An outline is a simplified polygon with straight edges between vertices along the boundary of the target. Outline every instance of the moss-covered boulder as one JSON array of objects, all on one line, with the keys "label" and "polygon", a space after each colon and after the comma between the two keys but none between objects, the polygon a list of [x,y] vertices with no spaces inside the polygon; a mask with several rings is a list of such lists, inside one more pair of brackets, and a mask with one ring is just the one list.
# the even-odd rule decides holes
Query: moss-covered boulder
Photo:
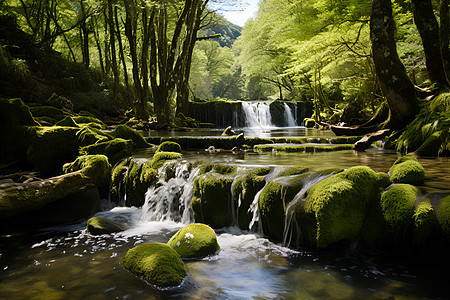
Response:
[{"label": "moss-covered boulder", "polygon": [[220,248],[219,244],[218,244],[216,235],[213,229],[207,225],[196,223],[195,224],[191,224],[181,229],[166,243],[173,248],[182,258],[201,258],[206,256],[215,254]]},{"label": "moss-covered boulder", "polygon": [[436,214],[440,229],[440,234],[442,235],[443,239],[446,243],[450,243],[450,196],[448,196],[443,199],[442,199]]},{"label": "moss-covered boulder", "polygon": [[52,106],[37,106],[35,107],[31,107],[30,110],[33,116],[37,118],[46,118],[44,117],[50,118],[56,121],[57,122],[63,120],[66,116],[66,115],[62,110]]},{"label": "moss-covered boulder", "polygon": [[413,232],[413,243],[420,246],[424,246],[429,239],[431,238],[437,227],[435,213],[432,205],[430,199],[426,199],[420,203],[415,209],[413,216],[414,229]]},{"label": "moss-covered boulder", "polygon": [[27,106],[19,99],[0,99],[0,162],[7,162],[19,160],[20,161],[26,161],[27,157],[26,152],[31,143],[30,139],[31,127],[39,126],[31,114],[28,106]]},{"label": "moss-covered boulder", "polygon": [[88,220],[87,225],[87,232],[92,235],[96,235],[109,234],[119,232],[126,230],[126,227],[121,224],[118,223],[108,219],[101,217],[93,217]]},{"label": "moss-covered boulder", "polygon": [[103,142],[98,142],[98,143],[83,147],[81,147],[79,151],[80,155],[84,155],[103,154],[107,156],[111,164],[114,165],[126,157],[131,156],[132,152],[132,140],[127,140],[116,138],[115,139]]},{"label": "moss-covered boulder", "polygon": [[413,228],[414,204],[417,199],[418,189],[412,185],[406,184],[396,184],[391,186],[388,190],[382,193],[381,197],[380,204],[384,219],[389,226],[394,242],[405,240],[409,240]]},{"label": "moss-covered boulder", "polygon": [[156,152],[174,152],[181,153],[181,148],[179,144],[175,142],[170,141],[166,141],[162,143],[161,143],[158,148]]},{"label": "moss-covered boulder", "polygon": [[79,143],[79,145],[82,147],[109,141],[113,139],[114,138],[110,135],[101,131],[101,130],[83,124],[81,129],[76,133]]},{"label": "moss-covered boulder", "polygon": [[112,136],[116,138],[121,138],[127,140],[132,140],[133,144],[133,148],[137,149],[140,148],[147,148],[152,146],[148,143],[146,141],[141,134],[137,132],[129,127],[125,125],[118,125],[111,133]]},{"label": "moss-covered boulder", "polygon": [[63,171],[65,174],[85,169],[88,175],[93,179],[95,179],[95,184],[99,187],[108,184],[111,171],[111,166],[109,163],[108,158],[104,155],[86,155],[78,157],[73,163],[67,163],[63,165]]},{"label": "moss-covered boulder", "polygon": [[153,157],[150,164],[151,168],[156,169],[158,169],[163,166],[166,161],[174,160],[179,159],[182,157],[182,154],[174,152],[157,152]]},{"label": "moss-covered boulder", "polygon": [[65,118],[58,122],[53,125],[57,126],[74,127],[79,127],[79,126],[74,120],[71,116],[66,116]]},{"label": "moss-covered boulder", "polygon": [[111,179],[110,199],[117,204],[118,204],[124,199],[125,191],[124,179],[128,170],[128,167],[130,163],[131,159],[132,158],[128,158],[123,160],[114,167],[112,172]]},{"label": "moss-covered boulder", "polygon": [[28,159],[41,171],[44,176],[60,173],[62,169],[62,164],[73,161],[78,156],[78,140],[76,134],[79,128],[67,127],[36,127],[31,134],[31,144],[27,152]]},{"label": "moss-covered boulder", "polygon": [[76,123],[79,124],[89,124],[93,127],[97,127],[99,129],[108,129],[108,126],[103,122],[97,118],[93,117],[85,116],[78,116],[73,118]]},{"label": "moss-covered boulder", "polygon": [[196,222],[204,223],[209,225],[214,228],[219,228],[232,225],[233,221],[232,206],[231,187],[234,180],[234,176],[224,175],[214,172],[210,172],[199,176],[194,180],[193,196],[191,206],[194,214],[194,218]]},{"label": "moss-covered boulder", "polygon": [[414,152],[420,156],[438,156],[440,150],[441,150],[443,131],[439,131],[437,132],[436,132],[426,139],[423,143],[423,144]]},{"label": "moss-covered boulder", "polygon": [[238,177],[234,182],[232,188],[234,203],[234,205],[237,209],[237,218],[239,227],[244,230],[249,230],[249,225],[253,216],[252,212],[250,211],[250,207],[253,202],[255,197],[260,190],[264,187],[266,182],[265,179],[266,175],[270,173],[270,168],[266,167],[263,167],[251,170],[244,175]]},{"label": "moss-covered boulder", "polygon": [[367,167],[360,166],[351,168],[344,172],[332,176],[319,182],[309,189],[306,200],[298,209],[298,218],[305,242],[313,246],[320,248],[324,248],[334,243],[346,240],[354,240],[359,236],[369,209],[372,203],[377,201],[380,191],[389,185],[389,177],[384,173],[378,173]]},{"label": "moss-covered boulder", "polygon": [[149,283],[157,287],[163,288],[179,286],[187,275],[186,269],[180,255],[171,247],[165,244],[157,243],[148,243],[146,244],[142,244],[129,250],[126,255],[122,263],[125,268],[135,275],[142,278]]},{"label": "moss-covered boulder", "polygon": [[157,183],[158,179],[158,172],[151,165],[151,161],[135,160],[131,160],[128,167],[124,180],[125,187],[126,201],[125,205],[130,206],[134,206],[138,207],[142,206],[145,202],[145,194],[149,187]]},{"label": "moss-covered boulder", "polygon": [[425,171],[421,164],[417,160],[414,156],[408,154],[396,160],[396,161],[390,169],[389,173],[392,183],[402,183],[414,185],[423,185],[425,178]]}]

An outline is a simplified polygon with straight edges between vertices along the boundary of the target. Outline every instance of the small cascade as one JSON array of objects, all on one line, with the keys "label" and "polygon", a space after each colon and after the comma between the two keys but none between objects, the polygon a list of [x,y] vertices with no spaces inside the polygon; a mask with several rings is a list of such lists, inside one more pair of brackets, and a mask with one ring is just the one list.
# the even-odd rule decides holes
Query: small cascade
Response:
[{"label": "small cascade", "polygon": [[275,127],[272,123],[271,117],[270,108],[269,104],[265,102],[242,102],[242,108],[244,112],[245,116],[245,122],[247,127],[254,128],[266,128]]},{"label": "small cascade", "polygon": [[[141,220],[150,221],[173,221],[188,224],[193,222],[192,212],[190,207],[192,198],[194,181],[199,171],[198,167],[190,172],[191,166],[188,162],[183,164],[177,164],[175,167],[175,177],[168,180],[167,182],[162,179],[160,181],[155,187],[150,187],[146,193],[145,202],[142,208]],[[166,166],[159,169],[160,178],[164,178],[165,170],[166,167],[173,167],[171,166]]]},{"label": "small cascade", "polygon": [[[283,239],[282,246],[298,246],[300,243],[302,238],[301,233],[301,229],[295,217],[295,213],[297,205],[302,205],[304,201],[306,201],[305,195],[308,190],[313,186],[319,182],[333,175],[332,174],[328,175],[312,174],[305,179],[306,182],[300,191],[296,195],[293,200],[289,203],[286,209],[285,218],[285,222],[283,235]],[[294,231],[296,234],[295,241],[293,241],[294,235]]]},{"label": "small cascade", "polygon": [[[284,103],[284,120],[285,126],[290,127],[296,127],[297,125],[296,118],[293,113],[290,107],[287,103]],[[298,109],[295,109],[295,113],[297,110]]]},{"label": "small cascade", "polygon": [[265,178],[265,184],[263,188],[256,194],[254,199],[251,205],[249,210],[253,215],[252,219],[249,225],[249,230],[260,234],[263,235],[263,232],[262,225],[259,223],[261,219],[258,202],[259,202],[259,198],[262,192],[269,182],[276,178],[278,175],[283,169],[283,167],[275,167]]}]

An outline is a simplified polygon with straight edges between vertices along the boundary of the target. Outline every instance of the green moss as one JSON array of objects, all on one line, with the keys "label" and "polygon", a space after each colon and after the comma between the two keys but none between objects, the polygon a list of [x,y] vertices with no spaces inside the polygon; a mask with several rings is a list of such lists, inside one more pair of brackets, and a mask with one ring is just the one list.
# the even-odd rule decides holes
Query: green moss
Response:
[{"label": "green moss", "polygon": [[285,144],[287,145],[258,145],[254,146],[254,151],[259,153],[268,152],[294,153],[299,152],[305,152],[309,153],[320,152],[326,152],[337,151],[352,150],[354,145],[308,145],[310,144],[302,145],[291,145]]},{"label": "green moss", "polygon": [[209,172],[213,172],[224,175],[233,175],[236,173],[237,167],[235,166],[224,164],[205,164],[200,166],[199,175],[205,174]]},{"label": "green moss", "polygon": [[129,250],[126,255],[122,263],[125,268],[135,275],[141,277],[149,283],[158,287],[171,287],[180,285],[187,274],[185,266],[178,253],[172,248],[166,244],[154,243],[149,243],[145,244],[142,244]]},{"label": "green moss", "polygon": [[[353,240],[358,237],[362,228],[367,212],[372,203],[377,200],[380,190],[386,187],[385,177],[378,174],[368,167],[359,166],[351,168],[344,172],[332,176],[319,182],[310,189],[303,210],[299,213],[307,216],[306,220],[310,221],[314,219],[315,223],[304,222],[300,220],[303,232],[315,232],[315,236],[313,240],[308,241],[311,245],[315,245],[320,248],[324,248],[331,244],[344,240]],[[311,238],[311,235],[306,234],[305,238]]]},{"label": "green moss", "polygon": [[195,221],[198,222],[207,224],[214,228],[219,228],[232,225],[231,194],[231,186],[234,180],[234,176],[223,175],[211,172],[206,174],[198,176],[194,181],[193,196],[191,205],[194,215]]},{"label": "green moss", "polygon": [[167,141],[160,144],[156,152],[174,152],[181,153],[181,148],[179,144],[175,142]]},{"label": "green moss", "polygon": [[414,211],[414,204],[417,198],[418,189],[412,185],[406,184],[399,184],[391,186],[387,191],[382,193],[380,203],[384,219],[390,227],[394,239],[397,240],[404,238],[411,233]]},{"label": "green moss", "polygon": [[445,241],[449,242],[450,240],[450,196],[443,198],[442,200],[439,209],[437,209],[437,213],[436,214],[437,218],[441,231],[441,233]]},{"label": "green moss", "polygon": [[101,217],[93,217],[88,220],[87,225],[87,232],[92,235],[96,235],[109,234],[119,232],[126,230],[125,226],[123,226],[123,225],[108,219]]},{"label": "green moss", "polygon": [[162,143],[166,141],[170,141],[175,142],[179,144],[183,150],[202,150],[206,149],[211,146],[213,146],[217,149],[223,149],[230,150],[236,147],[240,146],[244,144],[246,139],[241,135],[237,136],[229,137],[179,137],[155,138],[149,138],[148,141],[155,144]]},{"label": "green moss", "polygon": [[80,154],[84,155],[103,154],[107,156],[111,164],[114,165],[125,157],[131,156],[132,152],[132,140],[125,140],[118,138],[112,140],[98,143],[80,148]]},{"label": "green moss", "polygon": [[78,128],[66,127],[38,127],[32,131],[31,140],[31,145],[27,152],[28,159],[45,175],[49,175],[61,172],[61,168],[63,164],[74,160],[78,153],[78,141],[76,135]]},{"label": "green moss", "polygon": [[410,155],[405,155],[397,160],[390,169],[389,172],[392,183],[403,183],[415,185],[423,185],[425,178],[425,171],[424,169],[414,156]]},{"label": "green moss", "polygon": [[426,199],[419,204],[415,210],[413,216],[414,228],[413,237],[413,241],[418,245],[424,245],[433,232],[436,226],[435,214],[430,200]]},{"label": "green moss", "polygon": [[67,116],[62,119],[62,120],[55,123],[55,126],[59,126],[74,127],[79,127],[79,125],[75,122],[73,118],[69,116]]},{"label": "green moss", "polygon": [[166,161],[174,160],[179,159],[182,157],[182,154],[174,152],[158,152],[157,154],[156,152],[151,161],[151,167],[154,169],[158,169],[163,166]]},{"label": "green moss", "polygon": [[278,176],[280,177],[287,176],[299,175],[305,173],[309,171],[309,168],[299,167],[301,166],[297,166],[295,167],[291,167],[284,170],[280,172]]},{"label": "green moss", "polygon": [[87,126],[88,125],[83,125],[81,129],[77,132],[77,136],[79,143],[81,147],[95,144],[105,142],[113,139],[113,137],[108,134],[103,132],[98,129]]},{"label": "green moss", "polygon": [[441,136],[443,135],[443,131],[439,131],[434,133],[424,141],[422,145],[415,151],[418,155],[423,156],[438,156],[442,144],[442,140]]},{"label": "green moss", "polygon": [[182,258],[201,258],[206,256],[215,254],[216,252],[220,250],[216,235],[213,229],[207,225],[197,223],[191,224],[181,229],[166,243],[173,248]]},{"label": "green moss", "polygon": [[131,157],[127,159],[123,160],[114,167],[111,178],[111,189],[110,191],[111,201],[117,203],[121,200],[125,194],[124,179],[126,175],[128,168],[129,165],[131,161]]},{"label": "green moss", "polygon": [[124,178],[126,199],[126,205],[139,207],[143,205],[145,201],[145,194],[150,186],[156,184],[158,177],[158,172],[152,166],[152,161],[147,161],[143,162],[142,160],[131,160],[128,165],[127,171]]},{"label": "green moss", "polygon": [[250,207],[256,195],[265,185],[265,179],[266,175],[270,173],[270,168],[265,167],[261,167],[250,171],[236,179],[233,184],[232,189],[233,194],[234,206],[237,207],[237,218],[239,227],[244,230],[248,230],[251,221],[253,216],[252,212],[250,211]]},{"label": "green moss", "polygon": [[51,106],[37,106],[35,107],[31,107],[30,110],[33,116],[36,117],[49,117],[57,121],[60,121],[64,119],[66,115],[65,114],[62,110]]},{"label": "green moss", "polygon": [[121,138],[127,140],[132,140],[133,142],[133,148],[147,148],[152,146],[148,143],[146,141],[141,134],[137,132],[129,127],[125,125],[118,125],[111,134],[113,137],[117,138]]},{"label": "green moss", "polygon": [[77,116],[79,117],[74,117],[75,122],[79,124],[87,124],[92,123],[97,124],[100,128],[101,129],[107,129],[108,127],[107,125],[100,120],[94,117],[84,116]]},{"label": "green moss", "polygon": [[109,182],[109,178],[111,171],[111,166],[109,163],[108,158],[104,155],[85,155],[77,158],[74,162],[65,164],[63,167],[63,173],[69,173],[84,169],[86,169],[86,175],[97,180],[95,180],[97,186],[103,186]]}]

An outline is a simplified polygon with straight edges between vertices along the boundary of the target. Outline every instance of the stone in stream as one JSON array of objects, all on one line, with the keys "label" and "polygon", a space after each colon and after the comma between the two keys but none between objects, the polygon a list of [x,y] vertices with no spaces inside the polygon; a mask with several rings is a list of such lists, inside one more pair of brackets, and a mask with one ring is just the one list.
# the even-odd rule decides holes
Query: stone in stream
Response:
[{"label": "stone in stream", "polygon": [[213,229],[207,225],[196,223],[188,225],[181,229],[166,243],[173,248],[182,258],[202,258],[215,253],[220,250],[216,235]]},{"label": "stone in stream", "polygon": [[181,153],[181,148],[179,144],[175,142],[170,141],[166,141],[162,143],[161,143],[158,148],[156,152],[174,152]]},{"label": "stone in stream", "polygon": [[129,250],[122,262],[123,267],[135,275],[141,277],[149,283],[157,287],[162,288],[174,287],[180,285],[187,274],[185,266],[179,254],[171,247],[165,244],[157,243],[146,243],[135,247]]},{"label": "stone in stream", "polygon": [[413,155],[408,154],[396,160],[396,161],[390,169],[389,173],[392,183],[402,183],[416,185],[422,185],[425,180],[425,170]]},{"label": "stone in stream", "polygon": [[121,224],[118,223],[108,219],[101,217],[93,217],[88,220],[87,225],[87,229],[88,233],[92,235],[96,235],[109,234],[119,232],[126,230],[126,227]]}]

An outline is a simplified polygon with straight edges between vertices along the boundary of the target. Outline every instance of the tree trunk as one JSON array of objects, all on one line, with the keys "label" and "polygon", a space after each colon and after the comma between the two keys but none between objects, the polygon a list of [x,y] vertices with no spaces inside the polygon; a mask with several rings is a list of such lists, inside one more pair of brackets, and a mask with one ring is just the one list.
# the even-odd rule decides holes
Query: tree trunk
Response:
[{"label": "tree trunk", "polygon": [[380,85],[389,105],[390,111],[388,126],[393,129],[399,129],[403,128],[413,120],[418,110],[418,104],[413,85],[407,75],[406,70],[399,58],[394,37],[395,33],[395,25],[392,13],[392,9],[391,0],[372,0],[372,7],[370,24],[373,58],[377,75],[379,79]]},{"label": "tree trunk", "polygon": [[441,46],[439,32],[439,26],[435,17],[431,0],[412,0],[413,6],[414,20],[421,37],[425,54],[427,71],[431,81],[438,84],[440,88],[448,87],[448,82],[444,68],[444,65],[441,52]]},{"label": "tree trunk", "polygon": [[113,75],[114,83],[114,95],[117,91],[117,89],[119,85],[119,81],[120,79],[118,69],[116,51],[115,34],[114,21],[113,6],[112,0],[108,0],[108,18],[109,30],[109,34],[110,42],[109,40],[111,55],[111,67]]},{"label": "tree trunk", "polygon": [[448,5],[449,7],[449,0],[440,0],[440,32],[441,52],[442,56],[445,70],[447,74],[450,70],[450,53],[449,49],[450,39],[450,27],[449,10]]}]

